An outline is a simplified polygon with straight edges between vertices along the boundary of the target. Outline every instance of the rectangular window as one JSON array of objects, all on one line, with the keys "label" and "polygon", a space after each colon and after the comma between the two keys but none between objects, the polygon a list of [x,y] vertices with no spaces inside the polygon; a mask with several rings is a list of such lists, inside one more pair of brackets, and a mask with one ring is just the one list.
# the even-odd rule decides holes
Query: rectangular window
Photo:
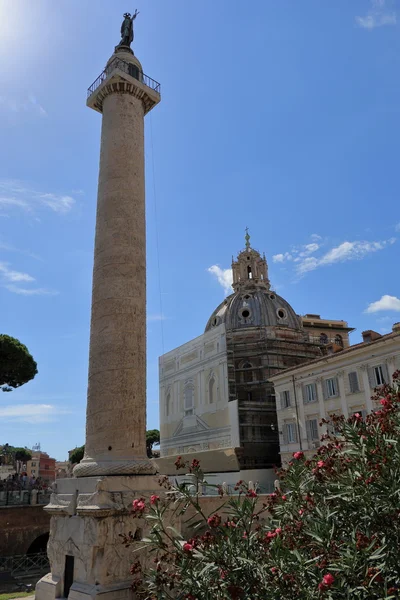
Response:
[{"label": "rectangular window", "polygon": [[47,463],[45,466],[45,470],[49,470],[49,466]]},{"label": "rectangular window", "polygon": [[297,431],[296,424],[294,423],[289,423],[285,426],[287,426],[287,433],[288,443],[296,443],[297,441]]},{"label": "rectangular window", "polygon": [[327,397],[329,398],[338,396],[338,388],[337,379],[335,378],[330,378],[325,381]]},{"label": "rectangular window", "polygon": [[358,376],[357,372],[350,372],[348,375],[349,379],[350,393],[355,393],[360,391],[359,385]]},{"label": "rectangular window", "polygon": [[305,393],[304,400],[305,403],[309,403],[313,402],[317,400],[317,395],[316,386],[313,382],[312,384],[307,384],[304,389]]},{"label": "rectangular window", "polygon": [[296,443],[298,441],[297,438],[297,427],[296,423],[285,423],[283,427],[283,443],[286,444]]},{"label": "rectangular window", "polygon": [[194,411],[193,409],[194,407],[194,388],[193,383],[190,382],[185,385],[184,392],[184,411],[186,416],[191,415],[193,415]]},{"label": "rectangular window", "polygon": [[310,440],[318,440],[319,438],[318,425],[317,419],[311,419],[306,421],[306,426],[307,438]]},{"label": "rectangular window", "polygon": [[385,379],[383,371],[382,365],[379,365],[373,368],[373,369],[375,380],[375,382],[377,386],[382,385],[385,383]]},{"label": "rectangular window", "polygon": [[290,393],[287,389],[286,391],[281,392],[280,397],[281,395],[281,402],[282,408],[286,408],[290,407]]}]

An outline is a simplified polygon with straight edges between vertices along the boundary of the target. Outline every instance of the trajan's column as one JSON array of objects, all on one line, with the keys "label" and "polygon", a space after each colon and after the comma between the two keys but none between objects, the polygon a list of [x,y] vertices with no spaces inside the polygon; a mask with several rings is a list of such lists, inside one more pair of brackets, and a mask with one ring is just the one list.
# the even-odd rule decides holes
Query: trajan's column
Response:
[{"label": "trajan's column", "polygon": [[102,596],[102,600],[127,599],[131,596],[129,565],[132,558],[121,543],[120,535],[133,531],[139,540],[141,533],[129,509],[135,497],[146,496],[157,488],[153,466],[146,454],[146,287],[144,141],[144,117],[160,100],[160,85],[144,74],[141,65],[130,47],[133,40],[133,23],[138,11],[133,16],[126,12],[121,28],[121,41],[101,74],[89,88],[87,105],[102,114],[102,125],[94,258],[85,454],[84,460],[74,468],[74,478],[60,480],[46,510],[52,514],[48,552],[52,571],[36,585],[36,600],[62,598],[77,600]]}]

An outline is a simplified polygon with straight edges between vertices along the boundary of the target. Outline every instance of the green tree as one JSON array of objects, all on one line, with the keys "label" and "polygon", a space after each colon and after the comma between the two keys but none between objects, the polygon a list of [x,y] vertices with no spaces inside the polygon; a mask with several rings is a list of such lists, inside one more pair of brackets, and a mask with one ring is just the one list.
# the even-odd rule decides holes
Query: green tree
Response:
[{"label": "green tree", "polygon": [[26,448],[16,447],[11,446],[7,443],[0,447],[0,464],[4,464],[13,465],[17,472],[21,471],[20,470],[21,464],[26,464],[32,458],[32,454],[30,450]]},{"label": "green tree", "polygon": [[[333,417],[330,429],[336,433],[324,433],[322,444],[315,456],[308,458],[301,451],[294,453],[289,466],[277,472],[281,487],[272,494],[261,496],[241,480],[236,484],[236,494],[227,495],[224,489],[214,486],[221,497],[220,505],[210,512],[209,505],[197,496],[198,484],[205,481],[199,461],[195,459],[189,464],[178,457],[176,469],[185,469],[186,479],[193,479],[190,483],[174,484],[166,477],[160,482],[167,493],[151,496],[148,503],[144,498],[134,499],[132,509],[139,519],[148,519],[148,535],[141,541],[152,553],[152,562],[144,573],[138,561],[131,568],[137,598],[164,600],[168,598],[192,600],[379,600],[400,599],[400,569],[399,558],[400,534],[400,372],[395,372],[393,386],[384,385],[374,399],[381,407],[364,419],[358,413],[347,419],[342,416]],[[181,521],[192,527],[192,537],[186,540],[179,534]],[[138,545],[131,534],[122,540],[128,545]]]},{"label": "green tree", "polygon": [[12,391],[12,388],[18,388],[34,378],[37,373],[37,364],[28,350],[26,346],[16,339],[7,335],[0,334],[0,388],[4,391]]},{"label": "green tree", "polygon": [[15,448],[14,451],[15,460],[23,463],[27,463],[28,461],[32,459],[32,455],[31,451],[26,448]]},{"label": "green tree", "polygon": [[77,447],[72,453],[69,458],[69,461],[73,464],[78,464],[80,463],[84,456],[85,449],[85,445],[80,446],[82,447]]},{"label": "green tree", "polygon": [[160,434],[159,430],[155,429],[151,430],[146,431],[146,442],[147,456],[152,459],[153,453],[153,447],[154,445],[158,445],[160,442]]}]

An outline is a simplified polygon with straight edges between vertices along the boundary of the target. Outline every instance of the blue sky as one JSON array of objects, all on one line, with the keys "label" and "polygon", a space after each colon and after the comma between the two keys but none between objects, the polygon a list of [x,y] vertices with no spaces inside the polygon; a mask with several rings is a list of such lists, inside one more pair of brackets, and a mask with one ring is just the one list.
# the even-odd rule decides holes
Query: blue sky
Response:
[{"label": "blue sky", "polygon": [[[371,328],[384,333],[400,318],[400,294],[398,272],[400,237],[399,181],[400,97],[400,4],[396,1],[253,0],[247,4],[237,1],[139,0],[134,47],[146,73],[162,83],[162,101],[146,119],[146,174],[148,246],[148,427],[158,427],[158,356],[202,333],[209,316],[226,292],[231,259],[244,245],[244,227],[249,226],[253,246],[268,256],[272,284],[300,314],[317,313],[327,318],[347,320],[357,330],[352,336],[353,343],[360,340],[361,331]],[[87,0],[0,0],[0,308],[1,330],[26,344],[39,364],[35,380],[0,398],[0,442],[31,446],[36,442],[58,459],[64,459],[69,449],[84,442],[92,262],[101,116],[85,107],[86,89],[100,73],[118,41],[122,13],[135,8],[125,1]]]}]

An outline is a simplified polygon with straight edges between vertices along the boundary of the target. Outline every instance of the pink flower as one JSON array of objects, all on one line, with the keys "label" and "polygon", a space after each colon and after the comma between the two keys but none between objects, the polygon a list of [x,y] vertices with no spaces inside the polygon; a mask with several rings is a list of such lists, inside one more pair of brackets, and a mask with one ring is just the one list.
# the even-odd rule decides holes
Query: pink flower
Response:
[{"label": "pink flower", "polygon": [[286,501],[287,498],[286,495],[282,495],[281,497],[282,501]]},{"label": "pink flower", "polygon": [[380,400],[380,404],[385,407],[390,405],[390,401],[386,398]]},{"label": "pink flower", "polygon": [[188,553],[192,552],[194,547],[193,546],[193,545],[189,543],[185,543],[183,546],[183,550]]},{"label": "pink flower", "polygon": [[273,574],[277,573],[278,569],[277,567],[273,567],[270,569],[272,574]]},{"label": "pink flower", "polygon": [[334,583],[335,579],[332,574],[328,573],[323,577],[322,582],[326,587],[329,587]]},{"label": "pink flower", "polygon": [[299,515],[303,515],[304,511],[304,509],[301,509],[298,511]]},{"label": "pink flower", "polygon": [[221,518],[218,514],[214,514],[214,515],[208,518],[207,521],[207,522],[209,526],[214,528],[219,526],[221,522]]},{"label": "pink flower", "polygon": [[150,504],[153,505],[157,503],[160,499],[160,497],[159,496],[154,494],[150,498]]},{"label": "pink flower", "polygon": [[276,528],[275,530],[275,534],[278,535],[280,535],[282,533],[282,529],[280,528]]},{"label": "pink flower", "polygon": [[293,454],[293,458],[296,460],[298,460],[304,457],[304,453],[302,451],[298,451]]},{"label": "pink flower", "polygon": [[323,468],[325,465],[324,461],[319,461],[318,460],[317,465],[319,468]]},{"label": "pink flower", "polygon": [[225,524],[226,527],[230,527],[233,528],[237,527],[236,523],[233,521],[227,521]]},{"label": "pink flower", "polygon": [[254,498],[257,497],[257,494],[254,489],[249,489],[246,495],[248,497]]},{"label": "pink flower", "polygon": [[145,509],[145,503],[143,499],[141,498],[139,499],[137,499],[133,500],[132,506],[134,512],[143,512]]},{"label": "pink flower", "polygon": [[199,460],[195,459],[193,459],[191,465],[191,469],[196,469],[200,467],[200,463]]},{"label": "pink flower", "polygon": [[276,537],[276,532],[273,532],[271,531],[267,533],[265,537],[266,540],[270,540]]}]

